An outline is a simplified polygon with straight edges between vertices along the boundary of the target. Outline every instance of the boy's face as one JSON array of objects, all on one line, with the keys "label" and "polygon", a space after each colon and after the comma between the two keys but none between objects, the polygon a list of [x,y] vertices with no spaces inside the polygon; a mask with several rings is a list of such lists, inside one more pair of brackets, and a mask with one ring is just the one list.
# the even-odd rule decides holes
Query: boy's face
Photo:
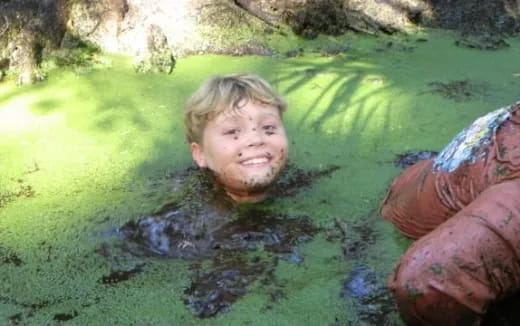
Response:
[{"label": "boy's face", "polygon": [[265,196],[266,189],[276,178],[283,168],[287,160],[288,144],[283,124],[278,109],[274,107],[249,101],[238,110],[226,110],[207,122],[202,138],[202,144],[194,143],[190,145],[193,157],[199,167],[206,167],[213,171],[217,179],[224,187],[226,191],[236,202],[254,202],[262,200]]}]

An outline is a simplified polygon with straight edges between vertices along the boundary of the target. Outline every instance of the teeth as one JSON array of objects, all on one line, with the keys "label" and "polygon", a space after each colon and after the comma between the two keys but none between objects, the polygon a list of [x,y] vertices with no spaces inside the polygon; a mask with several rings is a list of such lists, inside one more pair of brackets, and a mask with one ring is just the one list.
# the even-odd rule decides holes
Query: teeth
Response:
[{"label": "teeth", "polygon": [[245,161],[241,164],[260,164],[268,162],[268,159],[264,157],[262,158],[256,158]]}]

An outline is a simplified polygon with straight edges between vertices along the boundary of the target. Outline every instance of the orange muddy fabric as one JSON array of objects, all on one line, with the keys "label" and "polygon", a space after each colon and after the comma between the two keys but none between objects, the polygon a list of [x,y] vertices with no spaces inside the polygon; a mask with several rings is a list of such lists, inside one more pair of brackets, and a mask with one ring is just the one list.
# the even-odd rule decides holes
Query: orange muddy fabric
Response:
[{"label": "orange muddy fabric", "polygon": [[518,104],[491,113],[476,121],[456,137],[436,158],[419,162],[402,173],[390,187],[381,209],[382,216],[392,222],[407,236],[421,239],[414,243],[404,255],[389,280],[389,286],[395,293],[401,316],[411,325],[478,325],[489,304],[512,294],[520,289],[520,177],[520,108]]},{"label": "orange muddy fabric", "polygon": [[395,292],[399,309],[403,317],[411,325],[477,325],[489,304],[516,292],[520,286],[520,189],[520,180],[513,180],[492,186],[482,193],[478,198],[436,229],[413,244],[402,258],[395,271],[389,280],[389,287]]},{"label": "orange muddy fabric", "polygon": [[[472,158],[476,158],[474,162],[466,161],[459,164],[456,169],[449,171],[442,167],[442,162],[438,163],[439,167],[434,166],[439,157],[419,162],[404,171],[392,184],[382,205],[381,213],[384,218],[394,223],[403,233],[412,238],[416,239],[426,234],[459,211],[474,200],[479,194],[490,186],[504,181],[520,177],[520,104],[506,108],[510,115],[507,120],[501,123],[496,129],[491,131],[488,141],[475,148]],[[438,155],[443,155],[444,151]]]}]

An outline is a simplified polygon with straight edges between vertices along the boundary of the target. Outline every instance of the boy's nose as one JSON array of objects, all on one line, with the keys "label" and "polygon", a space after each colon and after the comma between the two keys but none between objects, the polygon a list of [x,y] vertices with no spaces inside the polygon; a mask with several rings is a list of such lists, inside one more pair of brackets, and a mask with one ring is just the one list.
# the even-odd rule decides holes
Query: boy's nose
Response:
[{"label": "boy's nose", "polygon": [[264,144],[264,141],[262,132],[256,129],[252,129],[254,130],[251,130],[248,136],[247,142],[247,146],[249,147],[260,146]]}]

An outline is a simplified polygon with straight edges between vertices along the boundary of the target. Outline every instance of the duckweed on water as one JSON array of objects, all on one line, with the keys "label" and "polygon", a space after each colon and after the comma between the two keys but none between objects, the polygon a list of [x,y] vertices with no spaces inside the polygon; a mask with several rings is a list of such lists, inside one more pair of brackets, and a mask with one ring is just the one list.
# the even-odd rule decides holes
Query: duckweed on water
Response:
[{"label": "duckweed on water", "polygon": [[[512,38],[509,48],[488,52],[458,47],[449,33],[425,30],[421,35],[398,36],[378,39],[348,35],[340,38],[318,37],[295,56],[276,55],[269,57],[196,56],[179,59],[172,75],[135,74],[129,59],[107,55],[104,66],[87,71],[63,70],[50,72],[46,83],[20,87],[4,82],[0,86],[0,199],[0,324],[137,325],[362,325],[371,323],[359,309],[360,297],[350,296],[341,289],[358,275],[375,275],[381,284],[409,242],[379,217],[376,210],[389,182],[401,170],[392,164],[396,154],[421,149],[439,150],[470,121],[487,112],[517,100],[520,81],[516,64],[520,49],[520,41]],[[283,257],[259,247],[256,251],[240,253],[222,260],[249,266],[243,276],[249,283],[244,294],[233,285],[233,268],[219,269],[212,259],[203,259],[199,268],[182,259],[148,258],[113,250],[116,241],[106,233],[158,210],[166,203],[178,198],[175,189],[182,187],[166,176],[184,171],[191,161],[182,128],[182,107],[185,100],[209,75],[245,71],[261,74],[286,96],[290,105],[284,119],[291,142],[290,156],[296,167],[309,171],[338,165],[337,170],[294,195],[277,199],[262,209],[284,221],[288,217],[306,217],[320,232]],[[238,299],[231,305],[217,307],[221,313],[205,320],[192,316],[198,300],[211,303],[214,297],[209,291],[223,274],[230,280],[225,297]],[[430,90],[430,82],[467,81],[472,85],[489,85],[487,95],[454,101]],[[383,323],[400,325],[399,319],[391,312]],[[327,43],[335,47],[324,56],[320,52]],[[366,274],[350,274],[358,268],[369,270]],[[285,48],[279,54],[295,49]]]}]

